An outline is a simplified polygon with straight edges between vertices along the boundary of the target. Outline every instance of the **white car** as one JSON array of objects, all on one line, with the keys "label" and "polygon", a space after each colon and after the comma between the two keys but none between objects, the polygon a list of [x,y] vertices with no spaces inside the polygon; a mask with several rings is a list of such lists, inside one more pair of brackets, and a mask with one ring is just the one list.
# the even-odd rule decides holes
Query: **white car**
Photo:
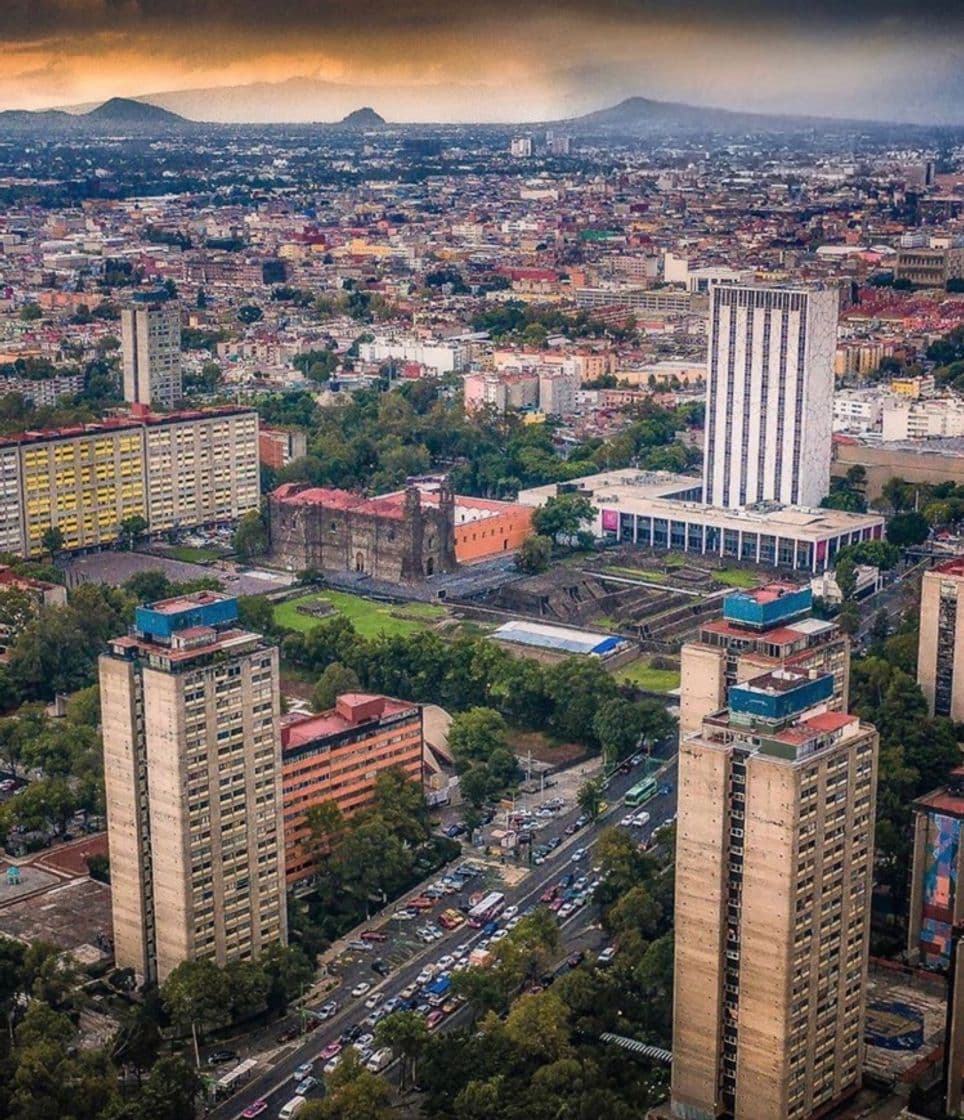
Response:
[{"label": "white car", "polygon": [[446,954],[437,961],[437,966],[441,971],[450,968],[454,960],[453,956]]},{"label": "white car", "polygon": [[623,827],[627,828],[632,827],[634,819],[634,813],[630,812],[623,816],[619,823]]},{"label": "white car", "polygon": [[329,1075],[333,1074],[338,1067],[342,1057],[342,1055],[338,1054],[325,1063],[323,1070],[324,1074]]},{"label": "white car", "polygon": [[491,940],[494,943],[499,942],[507,936],[509,931],[505,928],[500,928],[493,933]]},{"label": "white car", "polygon": [[571,862],[575,863],[580,862],[584,858],[586,854],[586,850],[582,848],[577,848],[572,854],[571,858]]},{"label": "white car", "polygon": [[508,920],[516,916],[519,911],[519,907],[516,905],[512,905],[505,908],[502,915],[504,920]]},{"label": "white car", "polygon": [[433,965],[426,965],[417,976],[416,983],[420,986],[427,984],[435,977],[435,969]]},{"label": "white car", "polygon": [[394,911],[391,917],[395,920],[403,921],[414,920],[417,916],[417,911],[405,908],[401,908]]},{"label": "white car", "polygon": [[363,1049],[371,1046],[374,1040],[374,1036],[371,1032],[360,1035],[354,1044],[357,1049]]},{"label": "white car", "polygon": [[601,966],[608,965],[613,959],[616,953],[616,950],[614,946],[608,946],[601,950],[597,958],[597,964]]},{"label": "white car", "polygon": [[649,823],[651,818],[649,812],[639,812],[633,819],[633,827],[643,827]]},{"label": "white car", "polygon": [[416,982],[412,982],[403,989],[401,990],[400,995],[403,1000],[411,999],[415,995],[420,985]]},{"label": "white car", "polygon": [[384,994],[380,992],[373,992],[365,1002],[365,1007],[372,1010],[379,1005],[384,997]]},{"label": "white car", "polygon": [[367,982],[363,981],[355,985],[351,992],[352,996],[358,998],[365,995],[371,989],[371,984]]}]

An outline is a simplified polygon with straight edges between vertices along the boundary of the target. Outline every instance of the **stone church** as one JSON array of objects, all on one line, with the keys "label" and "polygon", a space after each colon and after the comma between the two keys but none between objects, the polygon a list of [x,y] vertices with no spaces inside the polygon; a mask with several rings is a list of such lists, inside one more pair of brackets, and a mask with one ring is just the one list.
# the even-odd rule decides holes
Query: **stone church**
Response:
[{"label": "stone church", "polygon": [[453,571],[456,567],[454,496],[443,480],[429,502],[415,485],[377,498],[342,490],[291,483],[282,485],[268,496],[270,551],[274,561],[291,571],[309,569],[363,573],[388,582],[415,582],[438,573]]}]

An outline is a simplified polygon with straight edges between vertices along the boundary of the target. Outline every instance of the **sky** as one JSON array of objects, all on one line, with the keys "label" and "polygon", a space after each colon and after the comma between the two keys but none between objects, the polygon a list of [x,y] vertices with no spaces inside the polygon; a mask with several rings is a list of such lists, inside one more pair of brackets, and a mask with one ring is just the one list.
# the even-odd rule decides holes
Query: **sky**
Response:
[{"label": "sky", "polygon": [[391,121],[515,121],[556,119],[600,108],[632,95],[742,109],[964,124],[964,2],[960,0],[657,0],[256,0],[0,0],[0,107],[33,109],[95,103],[112,96],[145,96],[196,119],[269,120],[327,120],[369,103]]}]

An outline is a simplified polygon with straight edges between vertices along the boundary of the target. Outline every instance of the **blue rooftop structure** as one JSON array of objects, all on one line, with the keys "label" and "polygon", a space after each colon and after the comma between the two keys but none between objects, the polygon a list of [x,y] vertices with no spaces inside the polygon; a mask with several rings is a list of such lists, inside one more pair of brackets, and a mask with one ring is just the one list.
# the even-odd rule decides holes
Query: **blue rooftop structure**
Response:
[{"label": "blue rooftop structure", "polygon": [[771,724],[788,722],[806,710],[830,699],[833,695],[834,677],[829,673],[816,676],[785,670],[776,670],[771,673],[731,687],[729,691],[729,709],[736,722],[746,723],[757,719]]},{"label": "blue rooftop structure", "polygon": [[751,629],[766,630],[785,624],[810,612],[812,608],[812,593],[809,585],[801,586],[783,582],[775,582],[751,590],[735,592],[724,599],[723,616],[726,621]]},{"label": "blue rooftop structure", "polygon": [[144,636],[164,641],[171,638],[174,633],[196,627],[219,627],[238,620],[238,605],[235,597],[209,591],[200,591],[170,599],[142,605],[135,608],[135,630]]}]

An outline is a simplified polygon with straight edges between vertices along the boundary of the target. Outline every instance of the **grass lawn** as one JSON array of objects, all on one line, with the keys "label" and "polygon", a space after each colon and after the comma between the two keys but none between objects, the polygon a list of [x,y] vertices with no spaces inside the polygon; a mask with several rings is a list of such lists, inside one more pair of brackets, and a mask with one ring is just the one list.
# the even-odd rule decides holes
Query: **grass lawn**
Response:
[{"label": "grass lawn", "polygon": [[427,603],[390,604],[374,602],[363,597],[335,591],[326,591],[311,594],[279,604],[273,613],[276,625],[306,632],[317,626],[322,619],[298,611],[296,606],[320,599],[328,601],[351,622],[356,631],[366,639],[385,633],[391,635],[407,635],[418,631],[447,615],[445,608]]},{"label": "grass lawn", "polygon": [[727,569],[713,573],[712,577],[715,582],[736,588],[747,589],[758,586],[761,581],[759,576],[752,572],[740,569]]},{"label": "grass lawn", "polygon": [[170,546],[165,554],[176,560],[188,563],[205,564],[218,560],[223,554],[214,550],[205,548],[185,546]]},{"label": "grass lawn", "polygon": [[650,666],[648,659],[642,658],[619,669],[615,673],[615,679],[621,683],[627,683],[634,684],[643,689],[656,692],[668,692],[680,686],[680,671],[676,669],[655,669]]},{"label": "grass lawn", "polygon": [[618,575],[660,583],[665,582],[668,578],[666,574],[661,572],[651,570],[639,569],[629,567],[613,566],[600,573],[604,578],[606,574]]}]

